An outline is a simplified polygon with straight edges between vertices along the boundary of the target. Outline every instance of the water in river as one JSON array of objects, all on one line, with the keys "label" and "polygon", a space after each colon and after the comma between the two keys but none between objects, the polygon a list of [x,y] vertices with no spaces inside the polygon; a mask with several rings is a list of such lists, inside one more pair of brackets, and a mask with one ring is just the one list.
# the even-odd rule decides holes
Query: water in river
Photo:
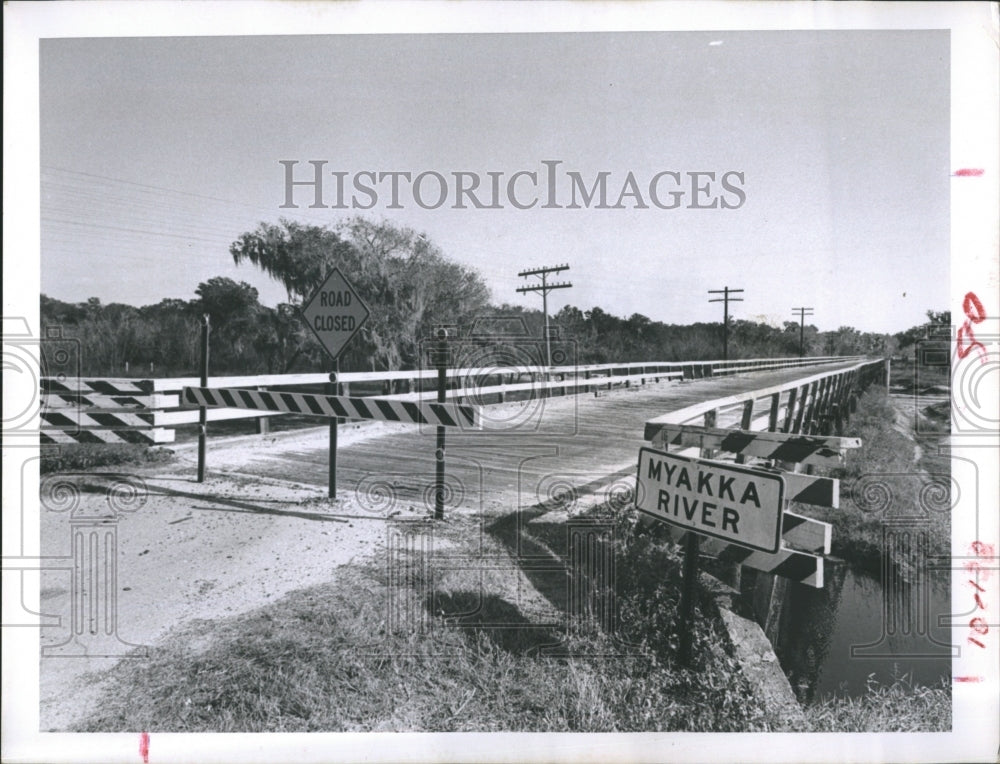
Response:
[{"label": "water in river", "polygon": [[885,582],[851,569],[845,564],[827,564],[828,581],[822,590],[792,585],[785,609],[781,633],[776,651],[784,669],[801,700],[807,702],[829,695],[861,696],[871,675],[880,684],[891,684],[895,676],[908,675],[914,684],[935,685],[944,677],[950,677],[952,649],[947,623],[950,610],[949,582],[950,570],[931,570],[912,585],[890,575]]}]

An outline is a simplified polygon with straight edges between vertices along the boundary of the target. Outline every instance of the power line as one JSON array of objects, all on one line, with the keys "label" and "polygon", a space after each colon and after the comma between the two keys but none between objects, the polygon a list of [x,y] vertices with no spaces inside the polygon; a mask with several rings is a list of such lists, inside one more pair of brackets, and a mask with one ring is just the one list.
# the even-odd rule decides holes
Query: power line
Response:
[{"label": "power line", "polygon": [[547,293],[556,289],[571,288],[572,284],[567,282],[553,283],[548,283],[547,278],[548,274],[561,272],[569,269],[568,263],[563,265],[525,270],[518,273],[518,277],[540,276],[542,281],[538,284],[516,288],[517,293],[537,292],[542,294],[543,302],[544,327],[546,354],[546,368],[551,367],[551,356],[549,322],[547,306]]},{"label": "power line", "polygon": [[711,294],[723,294],[723,298],[714,298],[709,300],[709,302],[724,302],[723,341],[723,360],[728,360],[728,333],[729,311],[729,302],[736,302],[743,301],[742,298],[736,298],[730,297],[731,294],[744,292],[744,289],[731,289],[726,285],[723,290],[707,290]]},{"label": "power line", "polygon": [[[42,172],[61,173],[66,175],[97,180],[142,189],[146,192],[154,192],[158,194],[169,194],[183,198],[210,201],[248,209],[273,211],[271,208],[245,202],[240,202],[229,199],[187,191],[128,180],[49,165],[42,165]],[[316,218],[315,214],[291,213],[287,217],[303,217]],[[89,193],[94,190],[92,184],[85,187]]]},{"label": "power line", "polygon": [[800,320],[800,357],[804,357],[804,319],[808,314],[809,316],[813,315],[813,308],[809,307],[799,307],[791,309],[793,313],[798,312]]}]

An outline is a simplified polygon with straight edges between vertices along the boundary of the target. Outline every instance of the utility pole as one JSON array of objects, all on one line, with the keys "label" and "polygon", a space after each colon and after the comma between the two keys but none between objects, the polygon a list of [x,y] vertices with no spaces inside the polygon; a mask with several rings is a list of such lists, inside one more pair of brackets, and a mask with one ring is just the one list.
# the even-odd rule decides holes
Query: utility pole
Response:
[{"label": "utility pole", "polygon": [[541,276],[541,284],[517,288],[517,293],[540,292],[543,298],[544,327],[546,354],[546,368],[551,367],[551,355],[549,331],[549,320],[547,306],[547,296],[548,292],[556,289],[569,288],[573,285],[567,282],[553,283],[548,283],[547,278],[548,274],[561,272],[569,269],[568,263],[558,266],[546,267],[519,272],[519,277],[536,276]]},{"label": "utility pole", "polygon": [[793,313],[798,312],[800,319],[800,357],[804,357],[804,319],[808,314],[809,316],[813,315],[813,308],[809,307],[799,307],[791,309]]},{"label": "utility pole", "polygon": [[727,286],[722,290],[707,290],[711,294],[723,294],[723,298],[714,298],[709,300],[709,302],[724,302],[723,341],[723,361],[728,360],[728,328],[729,312],[728,308],[729,302],[734,302],[743,301],[742,298],[736,298],[730,297],[731,294],[742,293],[744,289],[732,289]]}]

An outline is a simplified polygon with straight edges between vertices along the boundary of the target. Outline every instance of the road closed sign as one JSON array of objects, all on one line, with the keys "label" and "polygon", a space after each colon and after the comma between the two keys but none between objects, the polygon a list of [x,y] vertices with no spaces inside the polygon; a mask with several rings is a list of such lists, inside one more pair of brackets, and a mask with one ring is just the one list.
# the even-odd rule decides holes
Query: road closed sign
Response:
[{"label": "road closed sign", "polygon": [[358,332],[371,313],[338,269],[334,268],[317,291],[312,296],[302,309],[303,317],[325,349],[333,358],[337,358],[347,343]]},{"label": "road closed sign", "polygon": [[639,454],[637,497],[637,506],[643,512],[665,522],[749,548],[772,553],[779,550],[784,496],[784,480],[780,475],[756,471],[749,468],[680,456],[642,447]]}]

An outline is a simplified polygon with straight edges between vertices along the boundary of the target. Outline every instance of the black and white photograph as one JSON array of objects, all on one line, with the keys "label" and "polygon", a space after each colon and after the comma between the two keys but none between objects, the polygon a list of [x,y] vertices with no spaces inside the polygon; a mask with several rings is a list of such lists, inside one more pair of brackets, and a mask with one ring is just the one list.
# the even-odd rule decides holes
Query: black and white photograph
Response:
[{"label": "black and white photograph", "polygon": [[3,759],[14,762],[994,761],[998,751],[1000,348],[997,6],[977,3],[195,3],[5,4],[3,524]]}]

